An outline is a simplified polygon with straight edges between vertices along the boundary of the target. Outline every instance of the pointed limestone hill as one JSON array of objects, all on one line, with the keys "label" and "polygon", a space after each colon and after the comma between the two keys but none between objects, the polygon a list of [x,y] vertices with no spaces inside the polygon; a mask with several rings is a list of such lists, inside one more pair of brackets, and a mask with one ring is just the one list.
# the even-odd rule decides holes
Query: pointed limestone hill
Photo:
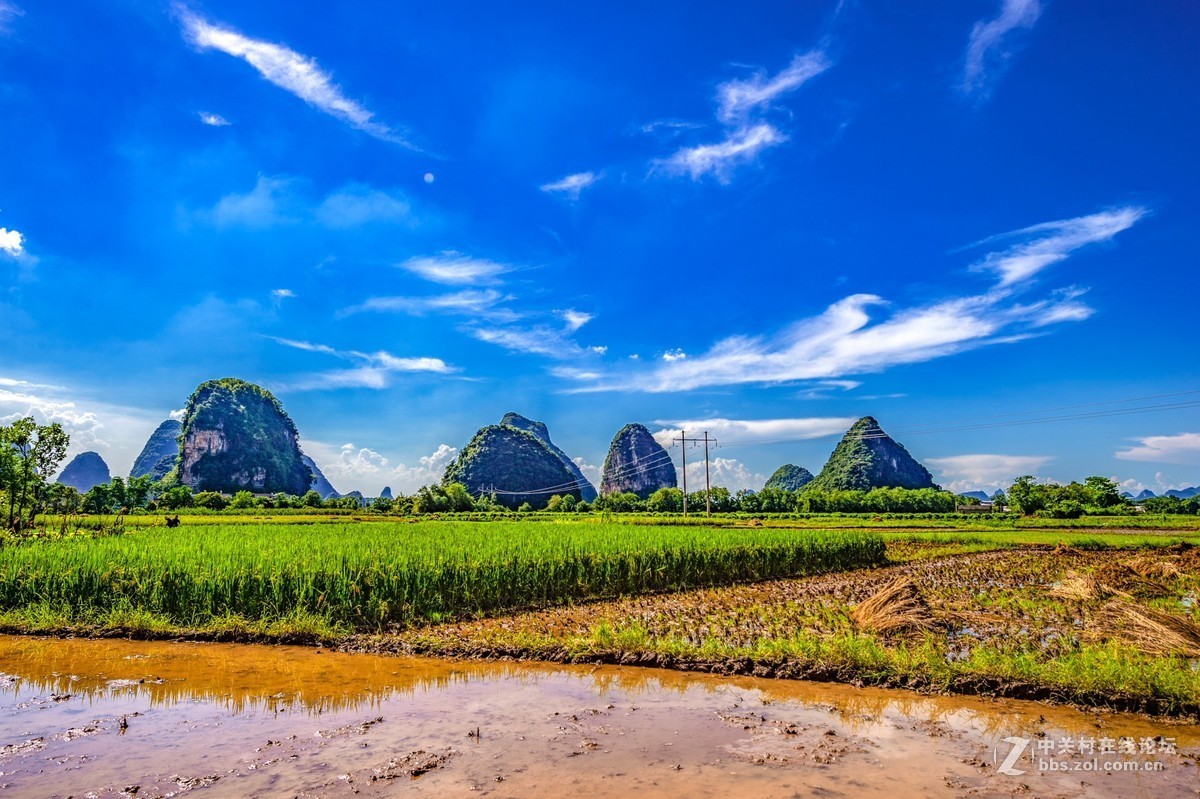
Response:
[{"label": "pointed limestone hill", "polygon": [[611,444],[603,466],[601,491],[603,495],[628,492],[633,493],[644,499],[661,488],[673,488],[677,486],[677,473],[670,456],[643,424],[628,424],[618,432]]},{"label": "pointed limestone hill", "polygon": [[302,455],[301,459],[311,472],[313,477],[310,488],[318,493],[322,499],[335,498],[342,496],[331,484],[314,461],[308,455]]},{"label": "pointed limestone hill", "polygon": [[181,424],[178,420],[168,419],[158,426],[147,441],[131,469],[130,477],[139,477],[148,476],[155,480],[160,480],[174,467],[179,453],[178,437],[181,429]]},{"label": "pointed limestone hill", "polygon": [[180,463],[167,479],[189,486],[195,491],[215,491],[226,493],[248,490],[257,493],[283,493],[301,495],[309,490],[313,476],[302,459],[296,427],[275,396],[256,385],[234,378],[226,378],[202,383],[189,399],[182,422]]},{"label": "pointed limestone hill", "polygon": [[819,475],[806,487],[806,491],[863,490],[884,487],[898,487],[910,489],[937,488],[929,471],[909,454],[905,448],[885,433],[872,416],[862,418],[849,429],[837,446]]},{"label": "pointed limestone hill", "polygon": [[443,485],[459,482],[474,496],[495,494],[498,503],[515,508],[526,502],[535,508],[544,507],[552,495],[571,495],[580,500],[582,494],[576,476],[564,463],[562,458],[539,436],[509,424],[487,426],[480,429],[444,473]]},{"label": "pointed limestone hill", "polygon": [[382,490],[380,494],[380,498],[390,500],[394,498],[392,490],[389,486],[385,486]]},{"label": "pointed limestone hill", "polygon": [[785,464],[777,469],[766,482],[764,489],[770,488],[786,491],[798,491],[813,480],[814,476],[807,469],[791,464]]},{"label": "pointed limestone hill", "polygon": [[564,464],[573,474],[578,483],[581,493],[581,498],[589,503],[595,500],[597,496],[596,489],[584,475],[578,465],[564,452],[551,441],[547,427],[543,422],[531,420],[514,412],[508,412],[501,420],[501,425],[511,425],[534,435],[544,442],[550,449],[558,455]]},{"label": "pointed limestone hill", "polygon": [[1148,499],[1156,497],[1155,493],[1147,489],[1143,489],[1140,493],[1133,497],[1134,501],[1140,502]]},{"label": "pointed limestone hill", "polygon": [[979,500],[981,502],[990,502],[992,497],[983,491],[976,490],[974,491],[969,491],[961,493],[960,496]]},{"label": "pointed limestone hill", "polygon": [[71,460],[58,477],[56,482],[70,486],[82,493],[86,493],[95,486],[108,483],[111,478],[108,466],[99,454],[93,451],[87,451],[77,455]]}]

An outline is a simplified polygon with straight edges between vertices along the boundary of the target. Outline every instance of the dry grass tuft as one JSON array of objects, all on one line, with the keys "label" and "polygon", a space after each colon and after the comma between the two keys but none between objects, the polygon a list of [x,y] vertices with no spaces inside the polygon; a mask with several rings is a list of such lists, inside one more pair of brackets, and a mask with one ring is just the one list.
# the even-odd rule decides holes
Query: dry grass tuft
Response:
[{"label": "dry grass tuft", "polygon": [[1179,567],[1172,561],[1159,559],[1149,555],[1143,555],[1124,562],[1124,565],[1142,577],[1151,579],[1168,580],[1177,578],[1181,573]]},{"label": "dry grass tuft", "polygon": [[931,610],[915,583],[907,577],[899,577],[890,582],[854,608],[851,615],[856,625],[861,629],[880,634],[914,632],[932,629],[935,623]]},{"label": "dry grass tuft", "polygon": [[1082,602],[1088,602],[1099,599],[1106,598],[1112,594],[1108,587],[1101,584],[1093,574],[1081,574],[1071,570],[1062,581],[1050,589],[1049,593],[1051,597]]},{"label": "dry grass tuft", "polygon": [[[1069,571],[1062,581],[1050,589],[1049,595],[1056,598],[1087,602],[1115,597],[1128,599],[1161,597],[1169,594],[1170,590],[1164,585],[1140,573],[1129,565],[1106,563],[1091,573]],[[1148,568],[1147,564],[1139,564]]]},{"label": "dry grass tuft", "polygon": [[1105,563],[1095,571],[1094,576],[1100,583],[1108,588],[1112,594],[1120,596],[1131,596],[1141,598],[1151,598],[1167,596],[1171,590],[1161,583],[1142,575],[1127,565],[1116,563]]},{"label": "dry grass tuft", "polygon": [[1093,637],[1119,641],[1147,654],[1156,655],[1182,655],[1188,657],[1200,657],[1200,627],[1184,617],[1145,607],[1126,600],[1113,600],[1102,607],[1089,625],[1089,631]]}]

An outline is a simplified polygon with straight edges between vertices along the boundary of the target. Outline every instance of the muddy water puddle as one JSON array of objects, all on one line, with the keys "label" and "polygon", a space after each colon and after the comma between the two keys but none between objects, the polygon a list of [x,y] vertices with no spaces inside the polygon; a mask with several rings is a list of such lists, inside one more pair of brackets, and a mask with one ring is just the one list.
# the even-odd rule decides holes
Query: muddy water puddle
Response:
[{"label": "muddy water puddle", "polygon": [[397,796],[587,797],[1008,796],[1168,797],[1197,795],[1200,728],[1123,715],[1088,713],[1025,702],[938,697],[820,683],[715,677],[649,669],[466,662],[323,652],[309,648],[0,637],[0,797],[306,797]]}]

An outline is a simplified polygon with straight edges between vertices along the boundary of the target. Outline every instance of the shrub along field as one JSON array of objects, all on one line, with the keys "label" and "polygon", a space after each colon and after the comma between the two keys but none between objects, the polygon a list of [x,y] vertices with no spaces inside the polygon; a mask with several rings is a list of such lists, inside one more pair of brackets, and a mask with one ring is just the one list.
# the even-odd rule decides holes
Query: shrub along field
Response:
[{"label": "shrub along field", "polygon": [[12,629],[47,629],[86,626],[148,630],[179,628],[213,632],[335,635],[353,630],[376,630],[520,608],[870,567],[885,562],[884,540],[872,533],[636,526],[600,521],[533,524],[505,520],[486,524],[451,521],[295,524],[246,522],[231,525],[211,516],[203,526],[131,528],[119,535],[79,535],[0,546],[0,624]]}]

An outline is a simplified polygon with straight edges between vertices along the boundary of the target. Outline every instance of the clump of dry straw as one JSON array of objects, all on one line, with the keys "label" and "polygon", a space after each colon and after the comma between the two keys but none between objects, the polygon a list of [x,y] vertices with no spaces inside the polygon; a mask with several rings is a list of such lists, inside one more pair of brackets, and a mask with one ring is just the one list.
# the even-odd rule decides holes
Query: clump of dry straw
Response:
[{"label": "clump of dry straw", "polygon": [[920,631],[933,628],[935,624],[932,612],[915,583],[907,577],[899,577],[888,583],[873,595],[856,606],[852,612],[852,617],[858,628],[882,634]]}]

